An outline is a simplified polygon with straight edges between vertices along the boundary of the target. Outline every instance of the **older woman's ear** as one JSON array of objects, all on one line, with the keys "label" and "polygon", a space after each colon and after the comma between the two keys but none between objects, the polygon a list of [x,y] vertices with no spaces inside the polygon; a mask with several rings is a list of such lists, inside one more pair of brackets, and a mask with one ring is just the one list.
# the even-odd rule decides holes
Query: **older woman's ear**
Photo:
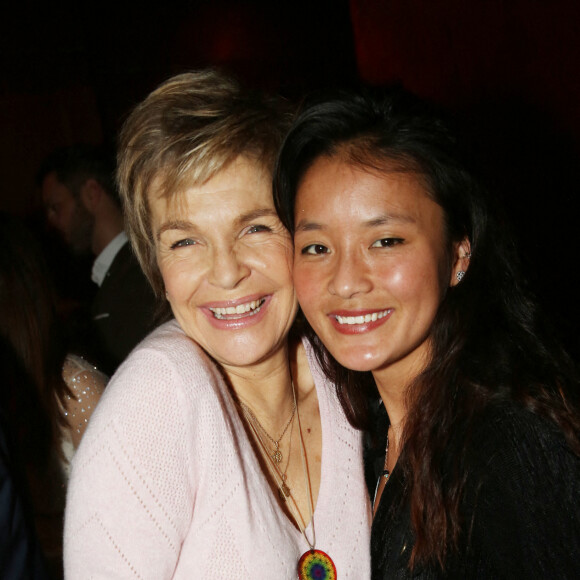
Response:
[{"label": "older woman's ear", "polygon": [[466,236],[462,241],[454,245],[454,254],[453,267],[451,273],[450,286],[454,286],[462,280],[466,273],[469,267],[471,255],[471,245],[469,240]]}]

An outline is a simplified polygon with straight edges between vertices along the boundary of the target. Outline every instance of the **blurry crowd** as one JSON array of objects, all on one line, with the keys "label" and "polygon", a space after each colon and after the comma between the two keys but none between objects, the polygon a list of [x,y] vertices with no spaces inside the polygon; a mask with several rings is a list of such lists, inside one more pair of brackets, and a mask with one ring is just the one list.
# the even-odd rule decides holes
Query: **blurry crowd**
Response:
[{"label": "blurry crowd", "polygon": [[[39,232],[23,221],[6,213],[0,213],[0,336],[2,380],[0,407],[1,430],[0,487],[2,516],[1,567],[5,578],[35,577],[46,572],[48,578],[62,578],[62,532],[65,495],[71,459],[92,413],[110,377],[132,349],[154,327],[155,297],[133,253],[123,230],[123,216],[115,186],[113,157],[102,148],[85,145],[77,145],[56,150],[40,167],[37,178],[46,212],[46,222]],[[54,277],[64,274],[52,266],[60,260],[65,264],[92,260],[91,280],[78,285],[90,289],[71,301],[55,290],[63,283]],[[63,239],[62,251],[71,253],[55,256],[53,247],[43,243],[47,229],[54,230]],[[78,273],[65,271],[65,278]]]}]

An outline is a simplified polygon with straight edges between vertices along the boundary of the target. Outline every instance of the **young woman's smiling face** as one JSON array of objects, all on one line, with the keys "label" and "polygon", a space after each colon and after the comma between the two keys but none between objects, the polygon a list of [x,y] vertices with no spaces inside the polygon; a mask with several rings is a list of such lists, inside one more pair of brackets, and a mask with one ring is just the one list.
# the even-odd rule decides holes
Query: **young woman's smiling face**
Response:
[{"label": "young woman's smiling face", "polygon": [[315,331],[338,362],[352,370],[373,371],[374,376],[407,383],[423,368],[430,350],[430,332],[439,305],[459,266],[459,244],[454,244],[452,256],[447,252],[443,210],[429,196],[420,179],[412,172],[380,172],[352,165],[338,157],[320,157],[306,172],[298,187],[295,208],[295,229],[294,282],[298,298],[305,315]]}]

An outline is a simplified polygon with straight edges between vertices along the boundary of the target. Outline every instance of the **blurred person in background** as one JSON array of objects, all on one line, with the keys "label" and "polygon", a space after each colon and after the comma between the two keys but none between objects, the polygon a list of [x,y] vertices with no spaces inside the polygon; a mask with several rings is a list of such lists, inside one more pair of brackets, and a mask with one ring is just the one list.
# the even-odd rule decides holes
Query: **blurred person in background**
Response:
[{"label": "blurred person in background", "polygon": [[90,319],[80,331],[84,342],[88,343],[87,355],[110,377],[133,348],[154,326],[155,298],[129,245],[124,229],[122,210],[114,182],[115,165],[111,155],[103,148],[84,144],[79,144],[56,150],[45,159],[37,174],[37,181],[40,186],[49,224],[57,230],[75,254],[92,254],[95,258],[92,270],[92,280],[98,287],[91,308]]},{"label": "blurred person in background", "polygon": [[107,377],[84,359],[68,351],[61,338],[52,283],[39,243],[21,221],[5,213],[0,214],[0,335],[13,352],[24,379],[5,383],[2,393],[7,422],[15,436],[15,448],[27,475],[39,537],[47,559],[53,571],[61,566],[62,552],[62,523],[66,486],[71,459],[107,381]]}]

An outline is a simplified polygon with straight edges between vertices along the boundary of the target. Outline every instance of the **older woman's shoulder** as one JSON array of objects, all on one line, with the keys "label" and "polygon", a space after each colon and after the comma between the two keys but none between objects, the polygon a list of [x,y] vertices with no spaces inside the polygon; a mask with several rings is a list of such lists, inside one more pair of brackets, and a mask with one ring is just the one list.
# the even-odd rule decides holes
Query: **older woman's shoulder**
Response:
[{"label": "older woman's shoulder", "polygon": [[106,390],[107,398],[117,391],[122,391],[126,395],[133,391],[137,393],[147,392],[149,396],[156,392],[166,395],[169,391],[214,390],[221,379],[221,375],[215,364],[201,348],[185,334],[177,322],[173,320],[161,325],[150,334],[134,349],[112,377]]},{"label": "older woman's shoulder", "polygon": [[213,370],[215,365],[199,345],[185,334],[176,320],[170,320],[152,331],[142,342],[138,344],[121,366],[120,372],[124,366],[134,366],[136,362],[148,369],[161,363],[178,368],[196,366]]},{"label": "older woman's shoulder", "polygon": [[145,350],[153,350],[161,352],[170,352],[175,349],[190,350],[190,351],[201,350],[198,345],[187,336],[177,321],[173,319],[160,325],[141,341],[132,352],[130,356]]}]

